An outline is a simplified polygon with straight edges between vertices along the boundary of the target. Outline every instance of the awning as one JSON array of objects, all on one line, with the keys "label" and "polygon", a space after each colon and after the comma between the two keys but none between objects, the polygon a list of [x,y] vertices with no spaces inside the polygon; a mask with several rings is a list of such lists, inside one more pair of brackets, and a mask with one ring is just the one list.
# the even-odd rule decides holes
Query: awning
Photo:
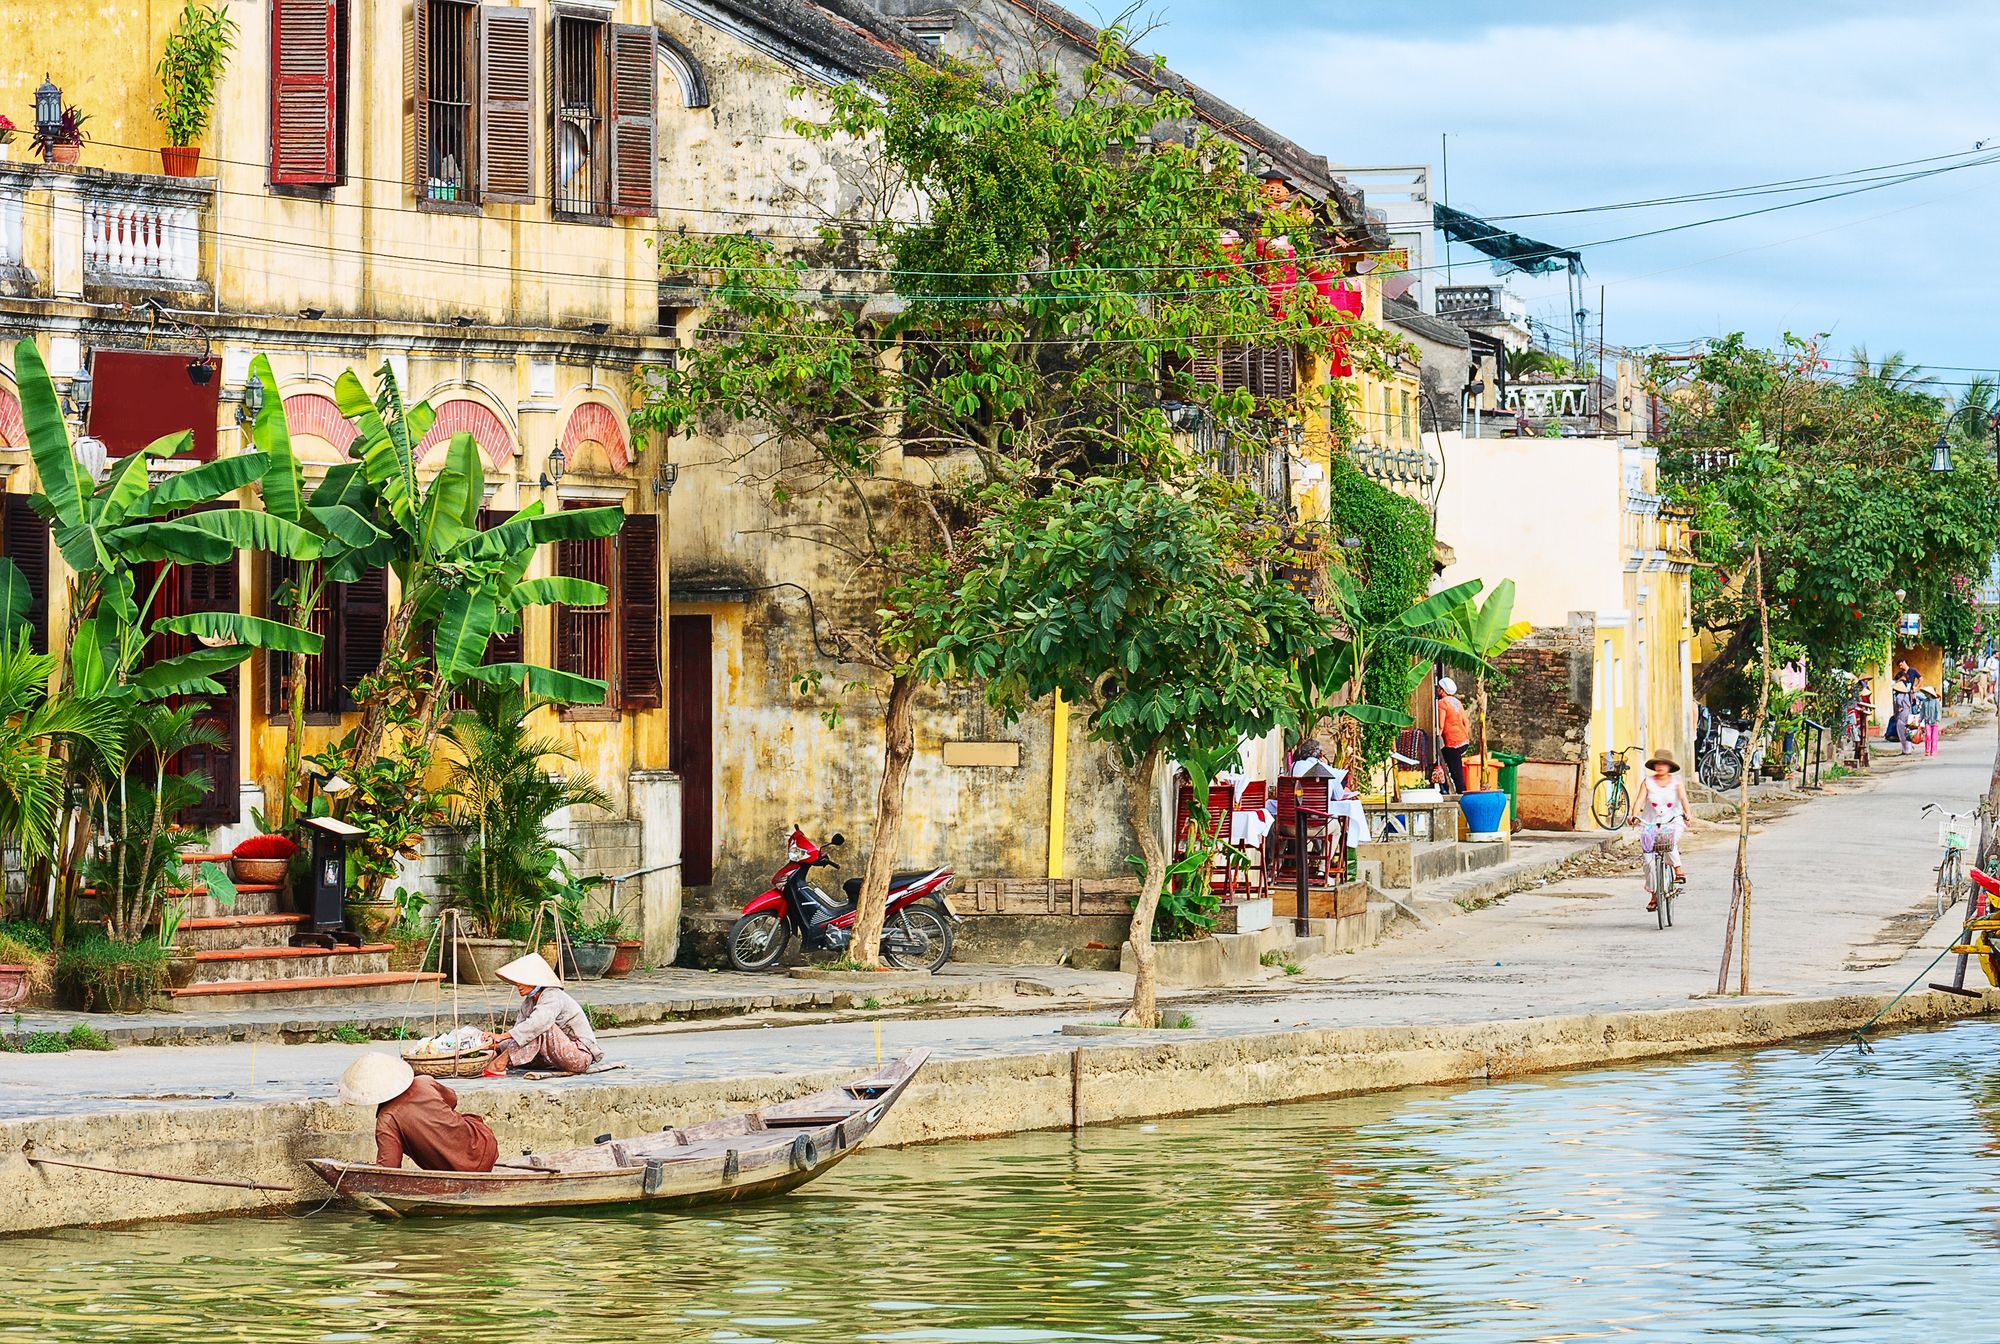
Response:
[{"label": "awning", "polygon": [[1543,274],[1566,269],[1577,275],[1583,272],[1582,254],[1578,251],[1555,247],[1500,228],[1476,217],[1440,203],[1433,203],[1433,225],[1453,240],[1466,243],[1501,264],[1503,269],[1529,274]]}]

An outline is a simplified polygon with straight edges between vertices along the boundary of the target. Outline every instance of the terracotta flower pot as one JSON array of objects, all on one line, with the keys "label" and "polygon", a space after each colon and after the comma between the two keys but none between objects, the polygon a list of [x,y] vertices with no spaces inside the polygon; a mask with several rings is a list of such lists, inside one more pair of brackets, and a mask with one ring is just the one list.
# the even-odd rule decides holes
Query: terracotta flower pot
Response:
[{"label": "terracotta flower pot", "polygon": [[394,901],[349,901],[343,906],[347,928],[361,937],[366,944],[377,944],[389,942],[388,931],[394,925],[397,915],[397,907]]},{"label": "terracotta flower pot", "polygon": [[169,989],[182,989],[193,983],[199,965],[193,953],[176,948],[170,956],[167,964],[166,982]]},{"label": "terracotta flower pot", "polygon": [[0,964],[0,1008],[10,1008],[26,999],[28,991],[27,977],[29,968],[23,965],[11,964]]},{"label": "terracotta flower pot", "polygon": [[263,859],[232,858],[230,862],[234,880],[241,884],[252,885],[283,885],[287,879],[290,860],[273,858]]},{"label": "terracotta flower pot", "polygon": [[610,961],[603,974],[607,978],[625,978],[636,968],[643,945],[641,941],[636,939],[620,939]]},{"label": "terracotta flower pot", "polygon": [[80,160],[82,146],[78,144],[57,144],[50,147],[50,162],[59,165],[76,165]]},{"label": "terracotta flower pot", "polygon": [[198,175],[200,158],[202,151],[199,146],[167,146],[159,149],[165,175],[180,178],[191,178]]}]

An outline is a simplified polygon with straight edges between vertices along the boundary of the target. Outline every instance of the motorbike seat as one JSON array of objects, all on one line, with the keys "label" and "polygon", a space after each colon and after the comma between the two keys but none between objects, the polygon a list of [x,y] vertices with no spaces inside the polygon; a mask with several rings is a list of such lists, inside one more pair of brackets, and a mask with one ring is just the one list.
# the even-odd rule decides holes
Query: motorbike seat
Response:
[{"label": "motorbike seat", "polygon": [[[892,874],[888,890],[892,895],[932,876],[936,869],[916,872],[905,872]],[[850,901],[858,900],[862,884],[861,877],[850,877],[843,882],[842,889]]]}]

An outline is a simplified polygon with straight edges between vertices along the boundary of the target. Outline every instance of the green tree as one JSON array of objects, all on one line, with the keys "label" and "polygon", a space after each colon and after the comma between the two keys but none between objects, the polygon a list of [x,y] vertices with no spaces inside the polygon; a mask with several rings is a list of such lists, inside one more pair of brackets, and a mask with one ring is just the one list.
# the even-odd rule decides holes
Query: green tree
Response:
[{"label": "green tree", "polygon": [[1129,929],[1137,970],[1128,1024],[1151,1026],[1157,1019],[1152,928],[1168,865],[1158,820],[1159,772],[1167,760],[1215,757],[1280,724],[1297,698],[1298,665],[1333,636],[1329,624],[1306,597],[1270,574],[1282,541],[1273,528],[1257,526],[1240,493],[1213,478],[1179,486],[1132,478],[1094,476],[1055,483],[1043,494],[1021,497],[981,523],[962,571],[937,573],[933,592],[956,579],[964,595],[950,604],[955,621],[923,657],[929,671],[941,677],[966,677],[985,684],[990,702],[1013,718],[1052,694],[1088,709],[1088,735],[1114,748],[1127,768],[1127,811],[1143,864],[1142,886]]},{"label": "green tree", "polygon": [[1462,650],[1461,661],[1465,662],[1474,680],[1478,726],[1479,755],[1482,763],[1491,762],[1488,739],[1488,685],[1498,659],[1533,630],[1529,622],[1513,622],[1512,616],[1516,587],[1511,578],[1498,583],[1482,602],[1471,596],[1451,609],[1443,624],[1450,632],[1449,640]]},{"label": "green tree", "polygon": [[[1412,631],[1403,615],[1426,597],[1434,576],[1434,529],[1430,514],[1419,502],[1388,489],[1367,477],[1346,455],[1335,457],[1329,477],[1331,533],[1360,544],[1342,552],[1355,583],[1333,595],[1343,603],[1343,620],[1364,629]],[[1399,718],[1367,723],[1351,718],[1342,727],[1350,764],[1363,774],[1384,762],[1393,749],[1397,732],[1411,722],[1405,711],[1421,670],[1422,648],[1413,648],[1402,658],[1363,658],[1353,700],[1398,711]]]},{"label": "green tree", "polygon": [[[1312,389],[1262,402],[1200,370],[1242,341],[1323,354],[1341,343],[1358,363],[1381,370],[1396,342],[1379,329],[1339,313],[1308,278],[1341,269],[1332,229],[1304,200],[1280,207],[1263,198],[1238,149],[1205,134],[1186,99],[1129,84],[1130,54],[1116,29],[1079,79],[914,61],[875,84],[836,87],[824,117],[794,120],[789,130],[848,155],[860,197],[810,254],[785,256],[765,238],[664,239],[662,267],[706,289],[712,305],[673,366],[646,370],[633,423],[644,432],[739,434],[771,489],[777,529],[831,548],[846,587],[826,639],[835,657],[886,683],[882,772],[853,945],[856,958],[873,965],[902,822],[916,698],[953,616],[910,585],[931,567],[965,555],[981,519],[1067,477],[1113,471],[1164,478],[1186,467],[1170,409],[1253,439],[1346,405]],[[1189,126],[1189,138],[1157,134],[1166,124]]]}]

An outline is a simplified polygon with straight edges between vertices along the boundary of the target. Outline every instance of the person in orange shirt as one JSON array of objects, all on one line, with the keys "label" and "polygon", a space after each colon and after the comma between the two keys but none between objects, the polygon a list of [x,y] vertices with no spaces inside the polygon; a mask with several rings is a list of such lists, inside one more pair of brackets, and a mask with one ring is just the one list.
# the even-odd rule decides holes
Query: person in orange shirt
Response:
[{"label": "person in orange shirt", "polygon": [[1464,767],[1464,757],[1470,742],[1469,718],[1463,705],[1457,697],[1457,686],[1451,677],[1439,677],[1436,688],[1437,704],[1436,718],[1443,762],[1454,792],[1462,794],[1466,791]]}]

